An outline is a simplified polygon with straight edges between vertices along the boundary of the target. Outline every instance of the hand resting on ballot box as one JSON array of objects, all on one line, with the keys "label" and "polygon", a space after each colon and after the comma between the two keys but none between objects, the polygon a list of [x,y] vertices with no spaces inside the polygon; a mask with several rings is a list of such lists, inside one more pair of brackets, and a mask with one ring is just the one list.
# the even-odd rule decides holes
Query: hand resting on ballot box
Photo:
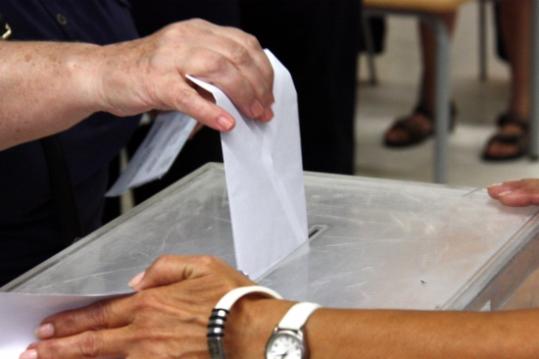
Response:
[{"label": "hand resting on ballot box", "polygon": [[491,197],[499,201],[505,205],[518,207],[522,206],[535,205],[539,205],[539,179],[521,179],[523,180],[506,181],[500,184],[496,184],[488,187],[488,192]]},{"label": "hand resting on ballot box", "polygon": [[[126,358],[130,359],[209,358],[206,336],[210,313],[218,300],[232,289],[253,284],[250,280],[220,260],[210,257],[183,257],[165,256],[156,261],[145,273],[134,278],[130,284],[138,291],[135,295],[99,303],[86,308],[62,313],[45,319],[36,334],[42,339],[21,355],[21,359]],[[437,311],[338,309],[322,308],[315,311],[304,327],[311,358],[464,358],[535,358],[539,356],[539,311],[533,309],[496,312],[459,312]],[[224,348],[228,358],[252,359],[263,358],[266,344],[274,328],[293,303],[285,300],[269,299],[252,295],[243,298],[232,307],[224,328]],[[276,356],[282,358],[288,358],[286,351]]]}]

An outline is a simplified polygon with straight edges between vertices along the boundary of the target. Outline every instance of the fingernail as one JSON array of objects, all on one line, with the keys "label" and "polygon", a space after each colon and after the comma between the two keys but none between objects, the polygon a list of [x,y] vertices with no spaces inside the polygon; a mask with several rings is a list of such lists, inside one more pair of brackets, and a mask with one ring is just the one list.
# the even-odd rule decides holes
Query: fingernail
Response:
[{"label": "fingernail", "polygon": [[33,350],[28,350],[24,352],[20,355],[19,359],[38,359],[38,354],[36,350],[32,349]]},{"label": "fingernail", "polygon": [[263,106],[262,105],[258,100],[255,100],[251,107],[251,113],[254,118],[255,118],[259,117],[263,115],[265,111]]},{"label": "fingernail", "polygon": [[501,183],[494,183],[496,184],[492,184],[487,187],[498,187],[504,185]]},{"label": "fingernail", "polygon": [[271,108],[268,108],[267,110],[266,108],[263,118],[265,121],[269,121],[274,117],[274,113]]},{"label": "fingernail", "polygon": [[506,191],[499,193],[498,196],[504,196],[512,193],[512,191]]},{"label": "fingernail", "polygon": [[53,337],[54,335],[55,330],[53,325],[49,323],[41,325],[37,330],[36,329],[35,335],[37,338],[42,339],[47,339]]},{"label": "fingernail", "polygon": [[227,131],[228,131],[233,128],[234,124],[234,121],[231,119],[227,117],[223,116],[219,116],[217,119],[217,121],[222,130]]},{"label": "fingernail", "polygon": [[130,280],[128,285],[132,288],[134,288],[138,286],[142,281],[144,277],[145,273],[144,271],[138,274]]}]

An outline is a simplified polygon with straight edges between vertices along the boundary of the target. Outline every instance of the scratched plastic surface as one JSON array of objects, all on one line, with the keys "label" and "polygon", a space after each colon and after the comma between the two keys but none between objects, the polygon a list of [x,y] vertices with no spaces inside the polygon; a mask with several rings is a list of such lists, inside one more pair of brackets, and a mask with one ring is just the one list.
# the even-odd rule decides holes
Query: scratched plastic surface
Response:
[{"label": "scratched plastic surface", "polygon": [[[287,297],[300,300],[308,300],[339,307],[432,309],[437,308],[462,309],[527,241],[534,236],[537,223],[536,208],[505,208],[489,199],[484,189],[454,188],[418,183],[308,173],[305,178],[310,226],[318,226],[322,229],[312,240],[263,277],[260,282],[277,290]],[[16,291],[50,293],[106,293],[127,289],[126,282],[162,253],[218,255],[234,266],[233,244],[222,166],[207,165],[159,195],[13,282],[8,288]]]}]

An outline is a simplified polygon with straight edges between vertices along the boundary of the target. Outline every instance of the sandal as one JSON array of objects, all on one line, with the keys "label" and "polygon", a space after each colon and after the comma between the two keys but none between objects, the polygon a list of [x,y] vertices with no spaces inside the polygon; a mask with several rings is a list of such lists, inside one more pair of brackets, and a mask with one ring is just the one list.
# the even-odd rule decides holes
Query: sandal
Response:
[{"label": "sandal", "polygon": [[[434,135],[435,129],[433,122],[434,114],[423,105],[419,104],[414,110],[412,114],[396,120],[386,132],[384,136],[384,146],[391,148],[400,148],[407,147],[419,144],[423,142],[430,137]],[[450,108],[449,128],[452,132],[455,126],[457,112],[455,104],[451,101]],[[405,134],[404,139],[394,140],[390,140],[388,134],[395,131],[399,131]],[[428,129],[418,120],[414,120],[414,117],[419,115],[423,117],[424,120],[428,121],[430,125]]]},{"label": "sandal", "polygon": [[[528,154],[529,144],[529,122],[525,119],[513,114],[505,113],[500,115],[497,121],[498,132],[491,136],[484,148],[482,155],[482,159],[486,161],[506,161],[520,158]],[[514,148],[515,151],[508,155],[493,155],[489,149],[498,144]],[[509,126],[513,126],[518,128],[518,133],[503,133],[502,131]]]}]

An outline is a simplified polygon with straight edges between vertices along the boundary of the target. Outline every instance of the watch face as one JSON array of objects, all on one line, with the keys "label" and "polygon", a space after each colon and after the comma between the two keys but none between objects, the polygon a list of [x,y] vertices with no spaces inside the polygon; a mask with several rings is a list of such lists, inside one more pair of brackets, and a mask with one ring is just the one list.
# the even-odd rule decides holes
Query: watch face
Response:
[{"label": "watch face", "polygon": [[266,359],[303,359],[304,347],[302,338],[300,334],[290,331],[279,331],[272,336],[269,341],[266,348]]}]

